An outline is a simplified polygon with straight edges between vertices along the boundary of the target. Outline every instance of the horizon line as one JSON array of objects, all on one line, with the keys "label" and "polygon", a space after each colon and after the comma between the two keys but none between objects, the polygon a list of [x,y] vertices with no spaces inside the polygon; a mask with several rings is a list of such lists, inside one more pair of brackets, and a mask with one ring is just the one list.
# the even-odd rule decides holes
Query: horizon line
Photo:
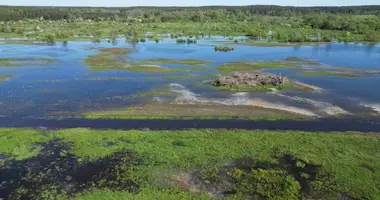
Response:
[{"label": "horizon line", "polygon": [[261,6],[267,6],[288,7],[299,7],[303,8],[324,7],[361,7],[376,6],[380,6],[380,4],[373,4],[355,5],[357,4],[349,5],[344,5],[340,6],[334,5],[317,5],[303,6],[287,5],[265,4],[240,5],[198,5],[186,6],[176,5],[178,6],[172,5],[155,5],[151,6],[146,5],[128,6],[89,6],[83,5],[77,6],[55,5],[57,6],[49,5],[44,6],[40,5],[1,5],[0,3],[0,7],[52,7],[50,8],[58,7],[62,7],[83,8],[137,8],[150,7],[155,8],[153,7],[170,8],[187,8],[208,7],[240,7]]}]

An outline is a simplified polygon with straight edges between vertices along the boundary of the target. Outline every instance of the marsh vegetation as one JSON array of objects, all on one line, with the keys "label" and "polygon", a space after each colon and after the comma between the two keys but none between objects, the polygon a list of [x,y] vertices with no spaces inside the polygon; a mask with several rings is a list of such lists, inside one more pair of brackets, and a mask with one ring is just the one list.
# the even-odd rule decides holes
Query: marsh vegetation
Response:
[{"label": "marsh vegetation", "polygon": [[274,131],[210,130],[166,131],[119,131],[113,130],[99,131],[88,129],[71,129],[55,131],[45,131],[22,129],[0,129],[1,151],[2,156],[0,197],[7,199],[115,199],[125,198],[130,199],[162,198],[167,199],[240,199],[254,196],[258,198],[292,199],[307,198],[335,199],[339,198],[376,199],[379,195],[378,186],[378,161],[379,141],[376,137],[339,133],[312,133],[293,131],[278,132]]}]

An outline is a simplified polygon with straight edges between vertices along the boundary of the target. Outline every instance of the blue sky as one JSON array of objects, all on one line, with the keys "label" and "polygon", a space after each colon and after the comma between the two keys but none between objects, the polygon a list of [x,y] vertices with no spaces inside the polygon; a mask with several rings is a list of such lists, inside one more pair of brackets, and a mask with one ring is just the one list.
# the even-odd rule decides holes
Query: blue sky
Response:
[{"label": "blue sky", "polygon": [[261,4],[301,6],[334,6],[357,5],[380,5],[380,0],[268,0],[264,1],[260,0],[0,0],[0,5],[25,5],[48,6],[105,6],[109,7],[122,6],[191,6],[214,5],[252,5]]}]

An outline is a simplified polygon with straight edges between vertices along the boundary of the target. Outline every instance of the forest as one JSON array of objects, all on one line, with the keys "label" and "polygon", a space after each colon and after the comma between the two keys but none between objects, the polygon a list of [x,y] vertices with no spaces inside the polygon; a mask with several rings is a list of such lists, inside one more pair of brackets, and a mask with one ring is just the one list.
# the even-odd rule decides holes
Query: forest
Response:
[{"label": "forest", "polygon": [[[63,31],[67,37],[74,35],[84,35],[98,37],[120,34],[125,35],[132,32],[139,32],[135,34],[145,32],[166,33],[170,34],[177,33],[188,36],[221,35],[225,36],[244,35],[259,39],[265,39],[283,42],[309,42],[313,40],[320,42],[329,42],[333,40],[348,42],[359,41],[376,42],[380,41],[380,6],[317,7],[299,7],[263,5],[264,6],[217,6],[195,7],[127,7],[123,8],[79,7],[28,7],[0,6],[0,33],[12,33],[22,35],[32,31],[47,22],[51,24],[43,26],[59,38]],[[75,30],[84,25],[88,26],[77,34]],[[139,41],[136,37],[133,41]],[[33,24],[32,28],[27,26]],[[55,23],[54,28],[51,26]]]},{"label": "forest", "polygon": [[147,20],[155,19],[163,22],[185,20],[196,22],[204,20],[209,21],[219,21],[227,18],[231,19],[246,20],[253,20],[254,15],[276,16],[283,17],[306,16],[314,14],[350,15],[380,15],[380,6],[376,5],[368,6],[325,7],[296,7],[284,6],[262,5],[254,6],[217,6],[195,7],[137,7],[115,8],[77,7],[26,7],[4,6],[0,6],[0,21],[42,18],[49,20],[74,19],[78,18],[95,20],[102,19],[124,19],[130,17],[138,17]]}]

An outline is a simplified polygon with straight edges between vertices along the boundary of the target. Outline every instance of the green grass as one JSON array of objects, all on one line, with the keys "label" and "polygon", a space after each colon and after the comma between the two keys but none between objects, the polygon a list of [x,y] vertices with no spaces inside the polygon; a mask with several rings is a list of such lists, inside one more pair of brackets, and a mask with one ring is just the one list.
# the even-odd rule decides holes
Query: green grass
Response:
[{"label": "green grass", "polygon": [[175,60],[163,58],[159,58],[157,59],[145,60],[145,62],[159,63],[164,64],[173,64],[190,65],[201,65],[210,63],[209,61],[197,60],[191,59]]},{"label": "green grass", "polygon": [[303,76],[337,76],[342,77],[355,78],[359,78],[364,76],[357,74],[345,73],[341,72],[323,71],[308,71],[306,72],[297,73],[298,75]]},{"label": "green grass", "polygon": [[0,66],[10,67],[27,66],[44,66],[49,64],[50,63],[55,61],[55,59],[47,58],[0,58]]},{"label": "green grass", "polygon": [[5,76],[0,76],[0,82],[4,82],[10,79],[12,76],[8,75],[3,75]]},{"label": "green grass", "polygon": [[[155,131],[137,131],[74,129],[70,129],[40,133],[36,130],[1,128],[0,133],[0,153],[8,153],[22,159],[35,155],[38,151],[30,153],[30,149],[40,148],[36,142],[47,141],[54,137],[61,139],[72,147],[66,153],[72,153],[83,160],[97,160],[110,155],[117,151],[132,150],[138,154],[146,157],[143,165],[137,165],[129,171],[128,176],[140,183],[141,190],[137,193],[129,193],[123,190],[101,189],[94,185],[90,191],[76,194],[70,198],[60,194],[61,199],[86,200],[115,199],[216,199],[208,194],[208,186],[219,185],[218,180],[223,182],[225,176],[235,181],[231,182],[236,193],[222,199],[246,199],[248,194],[264,196],[268,199],[340,199],[342,194],[357,199],[380,199],[380,191],[378,187],[380,183],[380,140],[376,137],[343,133],[312,133],[296,131],[272,131],[258,130],[254,131],[236,130],[213,130]],[[301,173],[302,180],[306,180],[309,185],[309,193],[302,193],[300,189],[301,183],[290,174],[283,170],[281,162],[277,159],[286,154],[290,154],[295,158],[297,170],[307,169],[310,165],[317,166],[315,170],[316,175],[315,179],[306,173]],[[178,183],[175,178],[180,174],[198,172],[203,179],[204,190],[192,190],[188,188],[190,183]],[[244,158],[246,167],[261,164],[262,168],[244,171],[232,162]],[[51,194],[46,199],[57,199],[52,189],[48,187],[38,192]],[[281,167],[272,169],[271,165]],[[112,142],[111,146],[105,145]],[[286,167],[294,167],[292,164]],[[20,148],[24,150],[14,150]]]},{"label": "green grass", "polygon": [[237,62],[229,63],[225,64],[219,67],[218,66],[218,70],[224,72],[243,71],[248,71],[264,69],[277,68],[290,68],[295,67],[291,65],[291,64],[279,61],[267,61],[257,62],[243,61],[239,61],[241,62]]},{"label": "green grass", "polygon": [[216,89],[219,90],[225,91],[240,92],[260,91],[270,91],[273,89],[280,90],[293,87],[294,85],[291,83],[287,83],[289,84],[284,84],[283,86],[265,85],[254,86],[246,85],[240,85],[222,86],[215,86]]},{"label": "green grass", "polygon": [[[90,111],[78,116],[89,119],[182,119],[186,120],[199,119],[205,120],[212,119],[217,119],[221,120],[230,119],[253,120],[282,120],[286,119],[290,120],[307,119],[311,119],[304,116],[289,112],[272,109],[250,106],[231,106],[216,104],[205,105],[199,104],[181,104],[159,103],[152,102],[152,103],[124,108],[104,110]],[[141,94],[141,96],[151,97],[160,96],[169,96],[173,95],[165,87],[160,89],[157,89],[150,92]]]},{"label": "green grass", "polygon": [[14,156],[16,160],[21,160],[27,158],[37,155],[41,148],[37,146],[35,149],[33,146],[36,143],[46,141],[51,139],[50,137],[42,135],[39,131],[35,130],[21,129],[0,129],[0,140],[2,144],[0,147],[0,153]]},{"label": "green grass", "polygon": [[0,42],[4,42],[4,44],[14,44],[27,45],[31,45],[40,44],[35,42],[37,41],[25,40],[5,40]]},{"label": "green grass", "polygon": [[[143,191],[137,194],[133,194],[125,192],[109,190],[110,189],[102,190],[96,189],[91,191],[87,194],[82,195],[78,195],[77,197],[72,198],[72,200],[147,200],[151,199],[164,200],[208,200],[211,198],[205,194],[194,195],[180,190],[181,189],[168,189],[148,188],[144,188]],[[61,199],[64,200],[64,198]]]}]

